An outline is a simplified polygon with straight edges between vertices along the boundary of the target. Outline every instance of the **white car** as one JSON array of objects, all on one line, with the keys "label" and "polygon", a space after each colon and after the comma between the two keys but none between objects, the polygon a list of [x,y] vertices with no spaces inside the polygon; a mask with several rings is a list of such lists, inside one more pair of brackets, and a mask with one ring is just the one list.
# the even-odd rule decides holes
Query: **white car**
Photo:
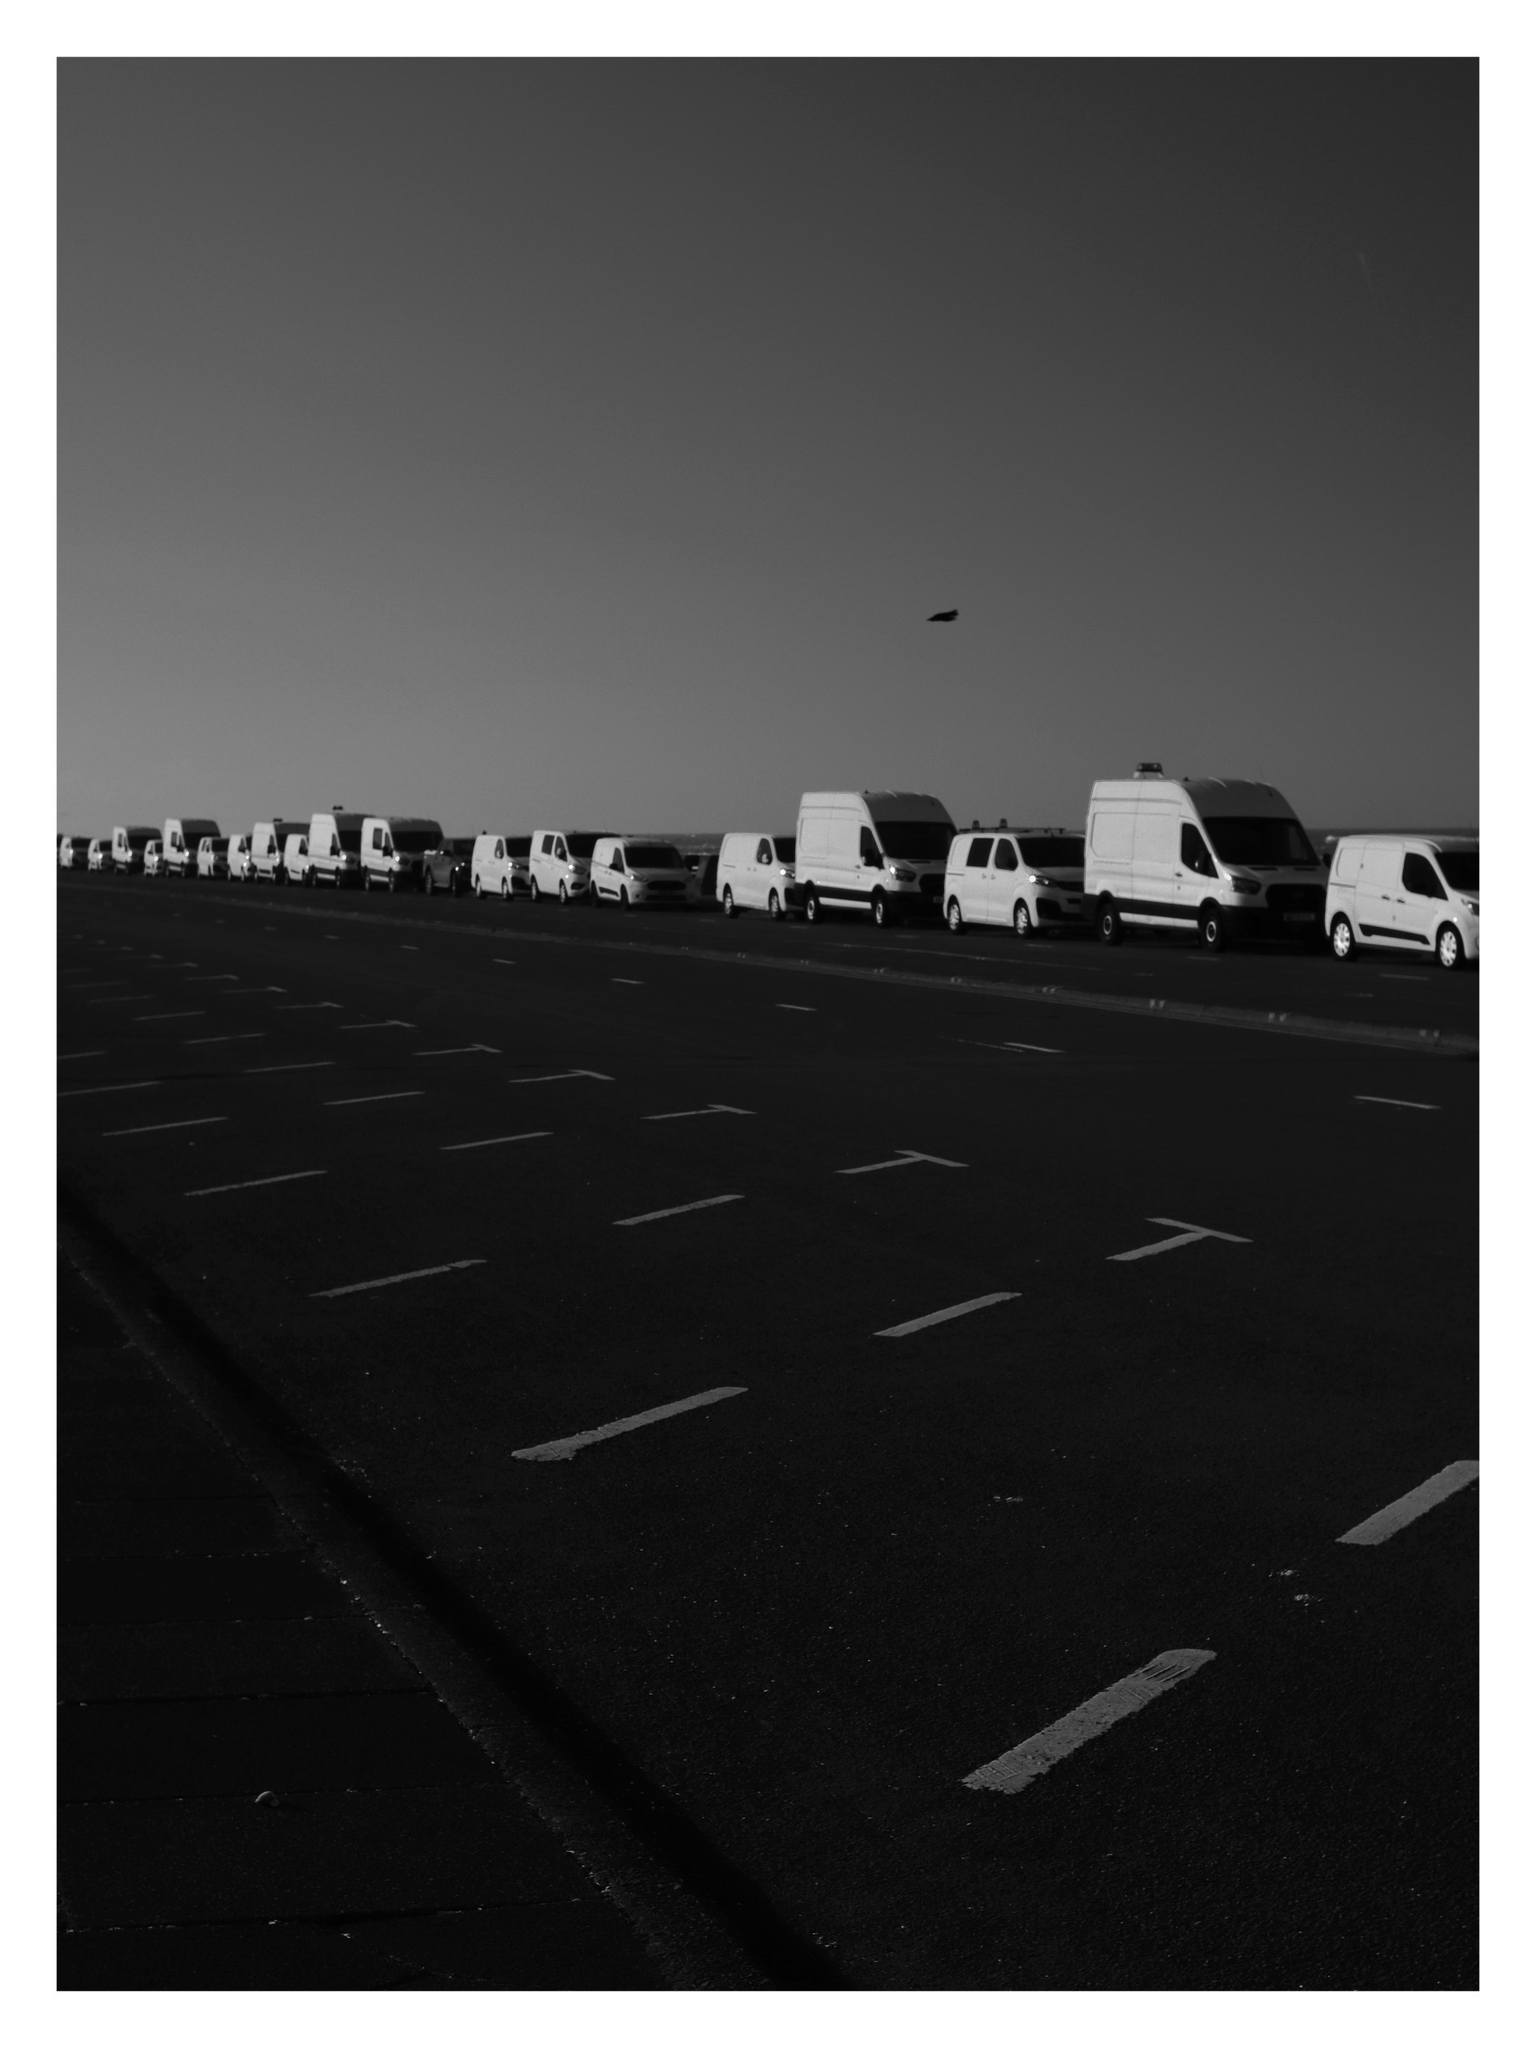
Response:
[{"label": "white car", "polygon": [[87,870],[93,872],[105,871],[111,865],[111,840],[102,838],[93,838],[89,843],[86,861]]},{"label": "white car", "polygon": [[1436,959],[1443,968],[1455,970],[1476,962],[1480,956],[1479,843],[1471,838],[1352,835],[1340,838],[1334,850],[1325,914],[1329,940],[1335,957],[1345,962],[1363,945]]},{"label": "white car", "polygon": [[989,832],[971,829],[958,833],[951,845],[946,868],[944,898],[946,924],[952,932],[960,932],[967,923],[1007,926],[1022,938],[1041,930],[1083,925],[1083,834],[1056,828],[1007,828],[1006,821]]},{"label": "white car", "polygon": [[680,850],[667,842],[606,836],[595,842],[590,869],[593,906],[615,904],[622,908],[667,905],[686,907],[690,890],[687,872]]}]

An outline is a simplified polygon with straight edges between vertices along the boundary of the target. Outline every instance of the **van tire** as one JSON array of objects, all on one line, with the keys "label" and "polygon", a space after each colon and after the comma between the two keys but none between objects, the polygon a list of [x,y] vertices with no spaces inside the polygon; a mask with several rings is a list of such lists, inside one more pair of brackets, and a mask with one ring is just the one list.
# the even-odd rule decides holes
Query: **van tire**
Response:
[{"label": "van tire", "polygon": [[1124,933],[1120,915],[1111,896],[1105,895],[1099,899],[1097,910],[1097,932],[1102,943],[1111,946],[1117,946],[1122,943]]},{"label": "van tire", "polygon": [[884,892],[878,889],[873,892],[871,900],[871,914],[874,925],[879,929],[885,929],[890,922],[890,909]]},{"label": "van tire", "polygon": [[1021,898],[1013,907],[1012,925],[1016,936],[1027,939],[1031,936],[1034,929],[1031,923],[1027,903]]},{"label": "van tire", "polygon": [[1198,945],[1202,951],[1214,953],[1224,950],[1228,941],[1226,921],[1219,906],[1208,902],[1201,906],[1197,928]]},{"label": "van tire", "polygon": [[768,905],[769,916],[772,921],[781,921],[785,915],[784,909],[778,892],[774,889],[770,894]]},{"label": "van tire", "polygon": [[531,904],[536,905],[540,899],[540,892],[536,878],[530,877],[529,898]]},{"label": "van tire", "polygon": [[511,884],[509,878],[504,874],[501,883],[500,893],[503,901],[510,901],[512,896]]},{"label": "van tire", "polygon": [[559,906],[563,909],[567,908],[569,904],[569,897],[566,884],[562,881],[559,886],[558,897]]},{"label": "van tire", "polygon": [[423,867],[423,892],[428,895],[434,893],[435,887],[435,882],[430,867]]},{"label": "van tire", "polygon": [[807,924],[816,924],[821,918],[821,904],[813,885],[807,885],[804,902],[804,913]]},{"label": "van tire", "polygon": [[963,918],[957,898],[952,895],[945,906],[945,922],[950,932],[958,935],[963,929]]},{"label": "van tire", "polygon": [[1463,968],[1466,964],[1466,950],[1459,931],[1453,924],[1447,923],[1441,927],[1436,939],[1436,957],[1441,968],[1453,971]]},{"label": "van tire", "polygon": [[627,886],[621,886],[619,901],[620,908],[627,911],[631,908],[631,900],[628,893]]},{"label": "van tire", "polygon": [[737,913],[733,893],[729,885],[723,891],[721,902],[724,915],[728,919],[733,919]]}]

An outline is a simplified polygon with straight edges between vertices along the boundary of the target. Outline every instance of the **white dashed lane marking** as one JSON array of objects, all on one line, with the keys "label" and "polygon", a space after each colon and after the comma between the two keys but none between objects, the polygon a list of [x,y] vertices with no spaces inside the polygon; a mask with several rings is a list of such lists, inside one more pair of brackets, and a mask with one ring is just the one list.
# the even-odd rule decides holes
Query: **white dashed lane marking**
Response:
[{"label": "white dashed lane marking", "polygon": [[1180,1649],[1164,1652],[1023,1742],[966,1776],[962,1781],[965,1788],[1016,1794],[1059,1762],[1121,1720],[1151,1703],[1213,1660],[1215,1653],[1204,1649]]},{"label": "white dashed lane marking", "polygon": [[746,1392],[746,1387],[724,1386],[635,1414],[577,1434],[513,1452],[512,1456],[518,1460],[548,1462],[569,1460],[580,1450],[592,1444]]},{"label": "white dashed lane marking", "polygon": [[783,1010],[806,1013],[815,1013],[815,1006],[782,1002],[774,1004],[776,1008]]},{"label": "white dashed lane marking", "polygon": [[332,1067],[337,1063],[332,1060],[272,1065],[243,1070],[247,1074],[252,1075],[314,1070]]},{"label": "white dashed lane marking", "polygon": [[57,1059],[61,1061],[105,1056],[105,1050],[93,1050],[56,1054]]},{"label": "white dashed lane marking", "polygon": [[336,1028],[340,1031],[355,1031],[388,1028],[416,1029],[415,1025],[402,1020],[388,1019],[368,1022],[346,1024]]},{"label": "white dashed lane marking", "polygon": [[130,1127],[102,1133],[103,1137],[113,1137],[146,1134],[160,1131],[181,1129],[227,1121],[225,1115],[204,1117],[157,1124],[149,1126]]},{"label": "white dashed lane marking", "polygon": [[223,973],[201,974],[186,977],[189,982],[217,982],[221,981],[238,982],[239,978],[238,972],[224,972]]},{"label": "white dashed lane marking", "polygon": [[451,1152],[474,1149],[539,1138],[552,1135],[550,1131],[533,1131],[524,1133],[445,1145],[439,1148],[444,1151]]},{"label": "white dashed lane marking", "polygon": [[185,1198],[194,1198],[305,1179],[325,1176],[328,1169],[310,1169],[244,1181],[185,1191]]},{"label": "white dashed lane marking", "polygon": [[1478,1461],[1455,1461],[1394,1502],[1383,1508],[1336,1539],[1340,1543],[1365,1546],[1379,1545],[1402,1528],[1478,1478]]},{"label": "white dashed lane marking", "polygon": [[628,1227],[739,1201],[745,1198],[738,1194],[728,1194],[621,1219],[614,1219],[614,1227]]},{"label": "white dashed lane marking", "polygon": [[339,1098],[327,1102],[322,1106],[349,1106],[423,1096],[425,1090],[414,1089],[352,1098]]},{"label": "white dashed lane marking", "polygon": [[114,1092],[125,1092],[156,1087],[160,1084],[157,1079],[130,1083],[114,1084],[105,1084],[89,1088],[59,1091],[58,1099]]},{"label": "white dashed lane marking", "polygon": [[611,977],[611,980],[618,985],[637,986],[644,986],[643,982],[635,979],[623,977]]},{"label": "white dashed lane marking", "polygon": [[754,1116],[755,1112],[727,1105],[711,1104],[703,1108],[677,1112],[659,1113],[642,1117],[643,1121],[656,1121],[675,1120],[719,1114],[729,1114],[737,1116]]},{"label": "white dashed lane marking", "polygon": [[414,1053],[414,1057],[434,1057],[451,1056],[463,1053],[483,1053],[500,1056],[500,1049],[483,1044],[475,1043],[463,1047],[419,1050]]},{"label": "white dashed lane marking", "polygon": [[570,1078],[589,1078],[610,1083],[613,1077],[591,1070],[573,1069],[546,1075],[515,1077],[508,1081],[507,1085],[527,1085]]},{"label": "white dashed lane marking", "polygon": [[151,1013],[132,1021],[136,1022],[173,1021],[202,1016],[206,1014],[203,1010],[192,1010],[183,1012],[167,1013]]},{"label": "white dashed lane marking", "polygon": [[333,1298],[400,1284],[414,1280],[466,1269],[487,1263],[484,1258],[469,1258],[446,1263],[316,1292],[309,1298]]},{"label": "white dashed lane marking", "polygon": [[339,1003],[327,1000],[316,1002],[289,1004],[274,1007],[278,1010],[284,1012],[320,1009],[338,1009],[344,1006]]},{"label": "white dashed lane marking", "polygon": [[267,1035],[263,1030],[243,1033],[223,1034],[196,1038],[182,1042],[187,1046],[195,1046],[211,1044],[257,1040]]},{"label": "white dashed lane marking", "polygon": [[1108,1255],[1108,1262],[1129,1262],[1184,1246],[1208,1238],[1239,1244],[1252,1243],[1249,1239],[1209,1228],[1189,1225],[1170,1218],[1152,1216],[1145,1220],[1173,1228],[1179,1235],[1157,1241],[1120,1254]]},{"label": "white dashed lane marking", "polygon": [[1441,1106],[1403,1099],[1378,1097],[1373,1095],[1356,1094],[1355,1100],[1362,1102],[1430,1111],[1437,1111]]},{"label": "white dashed lane marking", "polygon": [[968,1314],[1001,1302],[1018,1298],[1018,1291],[998,1291],[877,1331],[874,1335],[882,1337],[900,1337]]},{"label": "white dashed lane marking", "polygon": [[898,1148],[898,1156],[892,1159],[846,1169],[836,1169],[838,1175],[846,1177],[922,1163],[930,1163],[949,1169],[968,1170],[964,1162],[957,1162],[906,1148]]}]

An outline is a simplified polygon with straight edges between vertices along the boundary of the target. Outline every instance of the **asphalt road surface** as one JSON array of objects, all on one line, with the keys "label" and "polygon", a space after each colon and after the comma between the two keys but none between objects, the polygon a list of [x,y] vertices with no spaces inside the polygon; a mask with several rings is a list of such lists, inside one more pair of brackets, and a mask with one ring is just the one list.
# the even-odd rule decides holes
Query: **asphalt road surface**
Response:
[{"label": "asphalt road surface", "polygon": [[1034,985],[1476,1035],[1477,980],[1403,962],[1064,941],[535,908],[60,876],[58,1136],[62,1182],[389,1515],[423,1557],[679,1810],[844,1983],[863,1988],[1469,1988],[1475,1983],[1476,1062],[1022,997]]}]

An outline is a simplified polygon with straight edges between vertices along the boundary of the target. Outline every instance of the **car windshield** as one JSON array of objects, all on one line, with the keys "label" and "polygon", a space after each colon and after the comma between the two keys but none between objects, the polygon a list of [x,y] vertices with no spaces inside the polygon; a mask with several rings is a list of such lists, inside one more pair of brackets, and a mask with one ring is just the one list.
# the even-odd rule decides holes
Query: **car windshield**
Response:
[{"label": "car windshield", "polygon": [[881,821],[876,822],[876,830],[882,847],[888,858],[901,860],[944,862],[954,833],[953,825],[932,820],[912,821]]},{"label": "car windshield", "polygon": [[531,835],[509,836],[505,838],[506,854],[507,858],[528,858],[531,850]]},{"label": "car windshield", "polygon": [[1036,869],[1060,869],[1079,870],[1084,867],[1084,842],[1081,836],[1063,834],[1046,837],[1021,838],[1018,843],[1022,857],[1027,866]]},{"label": "car windshield", "polygon": [[775,854],[779,861],[786,864],[793,864],[796,858],[796,839],[792,836],[775,836],[772,842]]},{"label": "car windshield", "polygon": [[1280,865],[1305,867],[1319,865],[1317,856],[1300,824],[1292,818],[1240,817],[1209,817],[1202,821],[1217,857],[1230,864],[1259,866]]},{"label": "car windshield", "polygon": [[626,848],[629,865],[633,868],[679,868],[683,866],[682,856],[675,846],[657,843],[632,844]]},{"label": "car windshield", "polygon": [[590,859],[598,839],[604,835],[597,833],[575,833],[566,835],[566,844],[571,858]]},{"label": "car windshield", "polygon": [[1437,855],[1439,867],[1448,885],[1459,891],[1479,889],[1479,848],[1473,848],[1438,850]]},{"label": "car windshield", "polygon": [[440,831],[418,828],[391,828],[390,836],[396,851],[422,853],[443,844]]}]

